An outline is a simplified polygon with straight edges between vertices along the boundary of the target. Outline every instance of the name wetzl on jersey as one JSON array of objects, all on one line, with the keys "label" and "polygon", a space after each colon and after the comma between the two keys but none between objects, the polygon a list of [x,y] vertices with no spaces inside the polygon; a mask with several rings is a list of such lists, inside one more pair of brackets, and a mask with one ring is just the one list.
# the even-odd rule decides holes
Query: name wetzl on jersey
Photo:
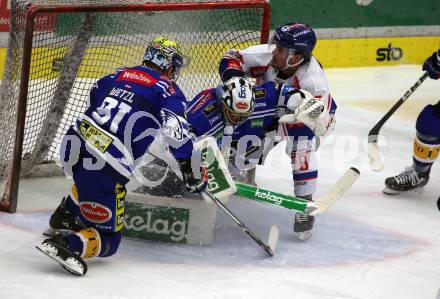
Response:
[{"label": "name wetzl on jersey", "polygon": [[120,88],[117,88],[113,87],[109,94],[111,96],[117,97],[121,99],[130,103],[132,103],[134,95],[134,93],[132,92],[130,92]]}]

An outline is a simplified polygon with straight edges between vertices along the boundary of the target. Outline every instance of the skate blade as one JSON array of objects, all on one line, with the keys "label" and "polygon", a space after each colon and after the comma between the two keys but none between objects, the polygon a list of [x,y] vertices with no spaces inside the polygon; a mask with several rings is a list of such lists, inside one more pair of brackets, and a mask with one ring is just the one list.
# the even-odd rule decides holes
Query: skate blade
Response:
[{"label": "skate blade", "polygon": [[71,230],[65,229],[59,229],[47,228],[42,234],[45,236],[53,237],[53,236],[61,234],[61,235],[65,235],[73,233],[75,233],[76,232]]},{"label": "skate blade", "polygon": [[387,187],[386,186],[383,190],[383,193],[387,195],[397,195],[401,192],[400,191],[394,190]]},{"label": "skate blade", "polygon": [[58,251],[55,247],[51,245],[46,243],[47,244],[37,245],[35,246],[37,249],[52,259],[56,261],[65,269],[69,272],[75,275],[79,276],[83,276],[85,273],[85,269],[81,263],[79,261],[72,257],[70,257],[65,260],[64,260],[57,255]]},{"label": "skate blade", "polygon": [[308,239],[312,236],[312,231],[306,231],[304,232],[300,232],[299,231],[298,236],[301,241],[304,241]]},{"label": "skate blade", "polygon": [[423,194],[424,192],[424,186],[420,187],[419,187],[409,190],[403,191],[399,191],[391,189],[387,187],[386,186],[383,190],[383,193],[387,195],[399,195],[400,193],[407,194],[412,194],[410,193],[419,194]]}]

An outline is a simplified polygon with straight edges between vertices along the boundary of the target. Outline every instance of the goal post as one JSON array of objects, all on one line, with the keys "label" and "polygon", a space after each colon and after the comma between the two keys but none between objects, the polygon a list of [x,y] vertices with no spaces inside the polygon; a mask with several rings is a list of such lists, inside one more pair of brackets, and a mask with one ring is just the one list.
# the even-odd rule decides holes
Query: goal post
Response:
[{"label": "goal post", "polygon": [[53,164],[58,158],[59,143],[70,125],[85,109],[89,90],[97,79],[121,67],[140,65],[147,44],[152,38],[161,35],[179,42],[188,61],[177,82],[189,100],[203,89],[215,86],[220,83],[217,67],[221,55],[229,48],[239,49],[268,41],[271,15],[270,5],[264,0],[210,0],[163,1],[157,0],[120,0],[116,1],[92,0],[43,0],[35,1],[11,0],[10,33],[5,69],[0,88],[0,125],[2,129],[0,136],[0,211],[16,212],[19,180],[23,175],[30,176],[37,165]]}]

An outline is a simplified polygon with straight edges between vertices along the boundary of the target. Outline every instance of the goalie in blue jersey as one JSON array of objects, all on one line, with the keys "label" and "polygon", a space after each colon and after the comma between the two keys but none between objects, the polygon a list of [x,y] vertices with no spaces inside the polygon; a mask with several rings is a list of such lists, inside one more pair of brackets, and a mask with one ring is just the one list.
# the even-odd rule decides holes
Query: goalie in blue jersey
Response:
[{"label": "goalie in blue jersey", "polygon": [[175,82],[183,63],[183,56],[179,46],[176,42],[160,37],[153,40],[148,44],[142,65],[120,69],[113,74],[104,77],[95,83],[91,90],[87,109],[70,128],[63,138],[60,151],[62,164],[67,175],[73,177],[74,183],[70,194],[65,197],[50,219],[48,235],[63,232],[68,234],[57,234],[36,247],[58,262],[69,271],[77,275],[85,275],[87,266],[83,259],[97,257],[108,257],[116,253],[121,240],[121,232],[124,221],[124,200],[126,192],[125,186],[154,139],[160,138],[178,162],[187,188],[190,192],[199,192],[207,188],[206,176],[195,178],[191,168],[192,142],[189,137],[188,124],[185,118],[186,102],[185,97]]}]

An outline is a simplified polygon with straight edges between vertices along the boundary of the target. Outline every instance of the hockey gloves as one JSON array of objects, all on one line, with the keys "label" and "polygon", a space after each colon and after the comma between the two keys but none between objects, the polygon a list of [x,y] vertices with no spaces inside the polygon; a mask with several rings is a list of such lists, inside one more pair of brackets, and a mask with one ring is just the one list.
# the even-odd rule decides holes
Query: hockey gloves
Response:
[{"label": "hockey gloves", "polygon": [[427,59],[426,59],[423,65],[423,70],[426,71],[431,79],[440,79],[440,48],[438,51],[433,53],[434,54]]},{"label": "hockey gloves", "polygon": [[191,159],[183,159],[178,161],[183,176],[183,180],[185,184],[186,189],[190,192],[195,193],[199,193],[203,191],[207,188],[208,182],[208,174],[204,165],[202,164],[200,167],[200,178],[196,178],[192,170],[191,163]]},{"label": "hockey gloves", "polygon": [[328,112],[323,103],[320,99],[314,97],[312,94],[305,90],[297,89],[290,96],[287,102],[287,108],[293,112],[281,116],[278,123],[291,124],[298,122],[302,122],[313,131],[316,136],[324,136],[328,132],[331,122],[332,121]]}]

